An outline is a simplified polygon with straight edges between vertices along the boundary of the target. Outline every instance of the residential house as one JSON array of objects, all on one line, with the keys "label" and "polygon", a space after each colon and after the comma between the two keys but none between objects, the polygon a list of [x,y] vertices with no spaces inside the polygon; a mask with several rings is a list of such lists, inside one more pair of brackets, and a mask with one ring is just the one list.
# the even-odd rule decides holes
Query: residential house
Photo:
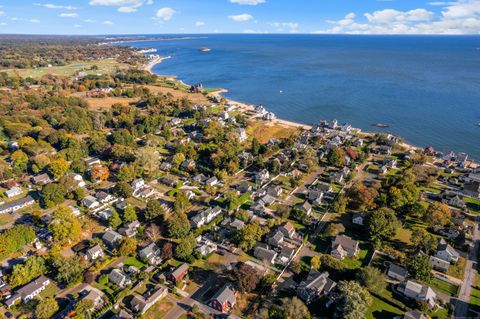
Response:
[{"label": "residential house", "polygon": [[429,258],[429,262],[433,269],[446,273],[447,272],[450,265],[450,262],[447,261],[434,256],[430,256]]},{"label": "residential house", "polygon": [[163,162],[160,166],[160,170],[164,171],[165,172],[169,171],[172,167],[172,164],[168,162]]},{"label": "residential house", "polygon": [[100,165],[101,163],[100,159],[95,157],[88,157],[84,159],[85,163],[90,167],[91,167],[95,165]]},{"label": "residential house", "polygon": [[151,265],[159,265],[162,261],[160,248],[154,243],[152,243],[147,246],[139,251],[138,254],[139,258],[144,261],[150,264]]},{"label": "residential house", "polygon": [[89,195],[84,198],[83,198],[81,202],[83,206],[87,208],[88,209],[94,209],[100,206],[100,204],[96,199],[96,198],[90,195]]},{"label": "residential house", "polygon": [[25,197],[8,203],[1,206],[0,207],[0,214],[3,213],[13,213],[17,211],[32,205],[35,203],[35,200],[29,195]]},{"label": "residential house", "polygon": [[145,292],[142,296],[136,294],[130,302],[130,309],[137,314],[143,315],[147,311],[157,302],[168,294],[168,288],[162,285],[158,285],[150,291]]},{"label": "residential house", "polygon": [[235,307],[236,303],[236,298],[237,292],[234,290],[233,285],[227,283],[216,293],[208,303],[209,306],[223,313],[226,313],[230,311]]},{"label": "residential house", "polygon": [[277,256],[275,263],[279,264],[283,266],[287,266],[289,261],[290,261],[293,256],[295,252],[295,249],[282,245],[281,248],[280,252]]},{"label": "residential house", "polygon": [[242,143],[247,140],[248,137],[245,129],[243,128],[237,128],[236,133],[237,131],[238,137],[238,139],[240,143]]},{"label": "residential house", "polygon": [[134,191],[139,190],[145,186],[145,181],[142,179],[141,178],[133,180],[131,184],[132,188]]},{"label": "residential house", "polygon": [[295,229],[292,223],[288,222],[284,222],[279,228],[279,230],[283,233],[285,237],[292,239],[295,237]]},{"label": "residential house", "polygon": [[116,232],[112,230],[108,230],[103,234],[102,239],[108,247],[113,248],[115,248],[123,237],[123,236]]},{"label": "residential house", "polygon": [[267,194],[261,198],[258,203],[262,205],[263,206],[267,207],[271,205],[277,201],[278,200],[274,197],[268,194]]},{"label": "residential house", "polygon": [[212,187],[218,184],[218,182],[219,182],[217,177],[214,176],[205,181],[205,185],[209,187]]},{"label": "residential house", "polygon": [[283,188],[279,186],[272,186],[267,189],[267,194],[274,197],[278,197],[282,194],[283,190]]},{"label": "residential house", "polygon": [[207,176],[206,176],[202,173],[200,173],[193,177],[193,181],[196,183],[200,184],[204,184],[205,182],[208,178]]},{"label": "residential house", "polygon": [[450,263],[456,263],[458,260],[460,256],[458,252],[442,238],[439,243],[437,247],[436,254],[435,256]]},{"label": "residential house", "polygon": [[273,265],[278,254],[273,250],[269,249],[268,246],[262,246],[264,245],[257,244],[254,249],[254,257],[255,257],[260,260],[263,261],[267,262]]},{"label": "residential house", "polygon": [[360,213],[356,213],[352,215],[352,223],[355,225],[363,226],[365,222],[365,215]]},{"label": "residential house", "polygon": [[183,264],[179,266],[172,272],[168,274],[166,278],[170,281],[175,284],[183,280],[186,275],[187,275],[189,270],[189,266],[187,263],[183,263]]},{"label": "residential house", "polygon": [[428,319],[425,315],[420,312],[411,310],[408,310],[404,315],[402,319]]},{"label": "residential house", "polygon": [[267,243],[272,246],[277,247],[278,247],[283,243],[284,237],[283,233],[281,231],[277,230],[267,239]]},{"label": "residential house", "polygon": [[72,174],[69,174],[77,184],[77,188],[80,187],[84,187],[86,186],[86,182],[83,179],[82,175],[74,173],[70,173]]},{"label": "residential house", "polygon": [[239,192],[244,193],[248,193],[252,191],[252,187],[249,183],[245,182],[242,182],[236,187]]},{"label": "residential house", "polygon": [[51,282],[49,278],[43,275],[42,275],[16,291],[15,294],[5,301],[5,303],[9,308],[19,301],[26,302],[30,301],[36,296],[42,292]]},{"label": "residential house", "polygon": [[102,247],[98,244],[90,248],[88,248],[85,252],[85,256],[88,260],[92,261],[97,259],[103,256],[104,253]]},{"label": "residential house", "polygon": [[332,248],[330,254],[334,257],[339,259],[343,259],[346,257],[352,257],[357,255],[359,251],[359,245],[358,241],[356,241],[347,236],[343,235],[338,235],[335,239],[332,244]]},{"label": "residential house", "polygon": [[306,201],[302,204],[297,205],[297,208],[302,211],[308,215],[310,215],[312,212],[313,207],[312,206],[308,201]]},{"label": "residential house", "polygon": [[308,200],[313,204],[317,206],[320,206],[322,203],[323,198],[324,194],[322,191],[314,190],[313,191],[312,189],[308,191]]},{"label": "residential house", "polygon": [[108,279],[113,283],[118,286],[122,288],[130,284],[131,284],[131,280],[129,276],[122,271],[118,269],[113,269],[108,276]]},{"label": "residential house", "polygon": [[389,266],[387,273],[387,276],[391,278],[402,282],[405,281],[408,276],[408,271],[404,268],[392,263]]},{"label": "residential house", "polygon": [[270,177],[268,170],[264,169],[262,170],[256,174],[255,179],[255,183],[260,186],[268,182]]},{"label": "residential house", "polygon": [[123,225],[118,231],[122,236],[131,237],[135,236],[137,233],[138,228],[140,227],[140,223],[136,220],[129,223]]},{"label": "residential house", "polygon": [[95,288],[91,287],[88,288],[84,290],[79,294],[83,295],[82,301],[84,299],[92,301],[93,305],[92,309],[89,310],[93,310],[98,309],[105,305],[104,296],[103,292]]},{"label": "residential house", "polygon": [[36,185],[45,185],[51,182],[49,175],[45,173],[37,175],[36,175],[31,178],[31,182]]},{"label": "residential house", "polygon": [[207,256],[214,252],[218,250],[217,244],[205,238],[200,238],[202,239],[198,240],[197,239],[198,245],[195,249],[196,252],[203,256]]},{"label": "residential house", "polygon": [[23,189],[17,186],[16,186],[4,192],[5,196],[7,196],[7,198],[12,198],[16,196],[21,195],[23,193]]},{"label": "residential house", "polygon": [[113,212],[112,208],[106,208],[96,213],[96,216],[99,218],[105,220],[103,221],[108,221],[113,213]]},{"label": "residential house", "polygon": [[101,203],[107,203],[113,200],[114,198],[114,196],[104,191],[98,191],[95,195],[96,199]]},{"label": "residential house", "polygon": [[197,214],[191,219],[191,223],[194,228],[198,228],[204,225],[206,225],[213,221],[216,218],[222,213],[222,209],[218,206],[214,207],[211,207]]},{"label": "residential house", "polygon": [[329,273],[325,271],[326,272],[319,272],[315,270],[311,270],[306,280],[305,280],[298,286],[297,291],[297,295],[308,305],[317,300],[324,295],[328,295],[336,285],[334,281],[329,278]]},{"label": "residential house", "polygon": [[194,160],[189,159],[182,162],[181,167],[183,170],[188,171],[192,171],[196,168],[196,164]]},{"label": "residential house", "polygon": [[435,298],[436,300],[436,295],[434,291],[428,286],[411,280],[409,280],[397,286],[397,290],[402,293],[407,297],[413,299],[417,301],[422,301],[427,302],[431,310],[435,307],[436,303]]}]

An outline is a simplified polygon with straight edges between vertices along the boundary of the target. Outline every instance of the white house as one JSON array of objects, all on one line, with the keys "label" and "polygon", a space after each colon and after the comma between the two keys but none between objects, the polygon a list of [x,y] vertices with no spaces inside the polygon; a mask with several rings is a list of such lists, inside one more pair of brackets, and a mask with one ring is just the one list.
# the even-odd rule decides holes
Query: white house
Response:
[{"label": "white house", "polygon": [[23,192],[22,188],[15,186],[8,190],[3,193],[9,198],[11,198],[22,194]]}]

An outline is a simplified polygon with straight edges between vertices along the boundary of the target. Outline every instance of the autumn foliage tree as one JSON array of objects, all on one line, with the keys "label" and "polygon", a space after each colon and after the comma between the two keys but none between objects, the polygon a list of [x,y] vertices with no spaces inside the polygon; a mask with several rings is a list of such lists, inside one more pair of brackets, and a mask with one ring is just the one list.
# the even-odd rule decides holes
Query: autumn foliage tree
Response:
[{"label": "autumn foliage tree", "polygon": [[261,279],[255,268],[252,267],[244,263],[240,263],[238,267],[236,268],[235,272],[235,276],[237,284],[239,291],[243,293],[248,292],[252,292],[257,286]]},{"label": "autumn foliage tree", "polygon": [[107,180],[109,176],[109,169],[105,166],[104,166],[97,164],[98,165],[94,165],[91,170],[91,176],[93,180]]},{"label": "autumn foliage tree", "polygon": [[353,187],[349,190],[348,194],[349,200],[349,205],[351,209],[362,211],[366,211],[372,209],[376,207],[375,200],[378,195],[378,191],[374,188],[370,188],[366,186],[362,183],[358,183]]},{"label": "autumn foliage tree", "polygon": [[432,202],[428,208],[424,217],[424,220],[428,223],[430,227],[438,227],[446,225],[450,220],[452,216],[452,213],[450,209],[446,204],[438,202]]}]

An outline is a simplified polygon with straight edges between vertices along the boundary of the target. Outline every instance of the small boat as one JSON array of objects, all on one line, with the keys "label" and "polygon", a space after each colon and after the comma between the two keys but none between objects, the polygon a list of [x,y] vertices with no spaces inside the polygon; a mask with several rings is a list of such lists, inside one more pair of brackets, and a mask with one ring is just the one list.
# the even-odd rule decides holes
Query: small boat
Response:
[{"label": "small boat", "polygon": [[203,47],[199,49],[201,52],[210,52],[211,50],[212,49],[205,47]]},{"label": "small boat", "polygon": [[390,125],[379,123],[376,123],[374,124],[371,125],[378,128],[388,128],[389,126]]}]

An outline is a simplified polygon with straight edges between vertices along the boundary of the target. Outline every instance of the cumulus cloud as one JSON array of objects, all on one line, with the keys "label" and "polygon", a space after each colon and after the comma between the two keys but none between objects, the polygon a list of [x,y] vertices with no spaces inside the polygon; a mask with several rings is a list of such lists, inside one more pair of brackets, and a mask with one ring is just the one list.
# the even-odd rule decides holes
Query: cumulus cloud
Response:
[{"label": "cumulus cloud", "polygon": [[59,5],[48,3],[45,4],[41,3],[34,3],[34,5],[43,7],[49,9],[55,9],[72,10],[76,10],[80,8],[68,5]]},{"label": "cumulus cloud", "polygon": [[5,14],[5,12],[0,10],[0,16],[6,15]]},{"label": "cumulus cloud", "polygon": [[96,22],[96,20],[90,19],[87,19],[83,20],[83,22],[88,23],[92,23]]},{"label": "cumulus cloud", "polygon": [[174,9],[168,7],[164,7],[164,8],[159,9],[156,14],[156,18],[161,19],[159,20],[167,21],[171,20],[171,19],[176,12]]},{"label": "cumulus cloud", "polygon": [[77,28],[81,28],[82,26],[78,24],[76,24],[72,27]]},{"label": "cumulus cloud", "polygon": [[238,15],[230,15],[229,18],[234,21],[237,22],[245,22],[253,19],[253,16],[249,14],[240,14]]},{"label": "cumulus cloud", "polygon": [[40,23],[40,20],[33,18],[34,19],[30,19],[29,22],[34,23]]},{"label": "cumulus cloud", "polygon": [[102,24],[107,25],[114,25],[114,23],[112,21],[108,20],[105,21],[104,20]]},{"label": "cumulus cloud", "polygon": [[364,20],[357,19],[354,13],[349,13],[340,20],[332,21],[327,21],[331,26],[327,29],[314,32],[314,33],[363,34],[480,34],[480,0],[457,0],[459,1],[445,3],[442,12],[435,14],[435,13],[422,8],[415,9],[407,11],[402,11],[391,9],[380,10],[364,14]]},{"label": "cumulus cloud", "polygon": [[270,24],[277,29],[275,31],[282,32],[297,33],[299,28],[299,24],[294,22],[274,22]]},{"label": "cumulus cloud", "polygon": [[59,14],[59,17],[66,18],[77,18],[78,16],[78,14],[76,13],[63,13]]},{"label": "cumulus cloud", "polygon": [[201,21],[197,21],[195,24],[195,26],[200,27],[205,26],[205,22]]},{"label": "cumulus cloud", "polygon": [[231,3],[234,3],[242,5],[256,5],[261,4],[267,2],[264,0],[230,0]]},{"label": "cumulus cloud", "polygon": [[118,7],[118,12],[125,13],[132,13],[138,11],[136,10],[145,4],[149,5],[153,4],[153,0],[98,0],[90,0],[90,5],[95,6],[107,6]]},{"label": "cumulus cloud", "polygon": [[1,21],[0,26],[6,26],[9,25],[5,22],[2,22]]}]

